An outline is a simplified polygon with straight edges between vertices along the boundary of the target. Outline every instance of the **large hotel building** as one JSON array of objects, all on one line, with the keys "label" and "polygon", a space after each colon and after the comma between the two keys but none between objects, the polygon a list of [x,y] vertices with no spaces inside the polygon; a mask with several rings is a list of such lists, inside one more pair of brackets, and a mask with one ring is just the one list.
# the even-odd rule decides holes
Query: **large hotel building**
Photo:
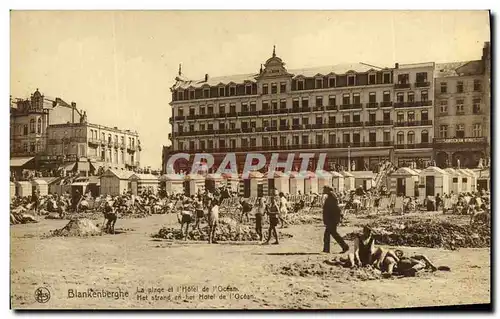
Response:
[{"label": "large hotel building", "polygon": [[[185,79],[180,70],[172,89],[171,147],[164,149],[163,170],[170,155],[181,152],[188,153],[206,152],[215,155],[217,165],[227,152],[235,152],[241,163],[248,152],[260,152],[269,156],[273,153],[283,154],[282,161],[291,152],[327,153],[326,169],[331,169],[337,164],[345,167],[354,161],[356,170],[372,169],[381,161],[389,160],[397,165],[417,161],[425,163],[434,159],[441,166],[453,163],[458,157],[465,166],[476,167],[480,157],[489,156],[489,86],[489,43],[485,43],[482,60],[443,64],[428,63],[396,64],[392,67],[378,67],[361,63],[336,65],[306,69],[288,70],[282,60],[274,52],[257,73],[219,77],[206,76],[200,80]],[[191,163],[177,159],[174,170],[187,170]],[[474,153],[460,152],[466,147]],[[296,167],[301,163],[297,155]]]}]

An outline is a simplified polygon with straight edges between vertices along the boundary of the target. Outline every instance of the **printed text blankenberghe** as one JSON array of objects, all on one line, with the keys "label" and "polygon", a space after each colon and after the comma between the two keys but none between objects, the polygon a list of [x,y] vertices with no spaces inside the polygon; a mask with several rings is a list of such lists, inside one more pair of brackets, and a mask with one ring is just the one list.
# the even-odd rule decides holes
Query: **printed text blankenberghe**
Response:
[{"label": "printed text blankenberghe", "polygon": [[119,288],[115,291],[103,289],[95,289],[89,288],[85,291],[81,291],[76,289],[68,289],[68,298],[70,299],[74,298],[81,299],[88,299],[99,298],[116,299],[114,300],[123,299],[130,297],[128,291],[123,291]]}]

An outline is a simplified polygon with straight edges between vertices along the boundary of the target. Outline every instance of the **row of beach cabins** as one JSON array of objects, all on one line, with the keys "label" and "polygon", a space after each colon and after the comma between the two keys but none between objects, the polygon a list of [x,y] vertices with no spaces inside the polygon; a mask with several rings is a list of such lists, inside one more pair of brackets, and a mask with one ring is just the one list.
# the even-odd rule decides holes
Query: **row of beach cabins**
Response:
[{"label": "row of beach cabins", "polygon": [[[321,193],[323,186],[330,186],[340,192],[354,190],[359,187],[368,190],[375,186],[376,174],[370,171],[343,172],[325,171],[307,172],[303,173],[293,172],[288,173],[276,172],[271,176],[257,172],[251,172],[246,179],[240,174],[208,174],[204,175],[194,174],[183,175],[177,174],[167,174],[160,176],[110,169],[99,177],[80,177],[70,184],[65,184],[61,178],[41,178],[28,181],[11,182],[10,188],[11,196],[18,196],[22,197],[31,195],[38,190],[42,196],[49,193],[58,194],[69,192],[73,195],[77,190],[81,194],[91,192],[93,196],[104,195],[119,195],[129,191],[136,196],[146,189],[156,194],[161,186],[170,194],[183,193],[189,196],[204,192],[206,188],[211,191],[224,185],[232,192],[246,198],[254,197],[269,196],[272,189],[293,195],[302,194]],[[416,197],[434,196],[438,194],[473,192],[479,189],[489,190],[489,171],[485,173],[466,169],[457,169],[449,168],[443,169],[431,166],[421,170],[404,167],[390,173],[385,177],[388,191],[400,195]]]}]

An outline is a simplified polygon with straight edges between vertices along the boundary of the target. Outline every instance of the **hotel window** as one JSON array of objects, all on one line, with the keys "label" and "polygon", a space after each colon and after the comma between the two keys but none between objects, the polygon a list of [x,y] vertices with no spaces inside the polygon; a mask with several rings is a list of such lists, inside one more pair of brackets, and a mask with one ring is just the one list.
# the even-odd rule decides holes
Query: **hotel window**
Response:
[{"label": "hotel window", "polygon": [[256,144],[256,138],[251,138],[250,141],[250,146],[252,147],[256,147],[257,142]]},{"label": "hotel window", "polygon": [[195,148],[195,142],[193,141],[189,141],[189,150],[195,150],[196,146]]},{"label": "hotel window", "polygon": [[214,114],[213,107],[214,106],[210,105],[207,107],[207,111],[208,115],[212,115]]},{"label": "hotel window", "polygon": [[308,98],[302,98],[302,106],[303,108],[307,108],[309,107]]},{"label": "hotel window", "polygon": [[297,80],[297,90],[304,90],[304,80]]},{"label": "hotel window", "polygon": [[268,84],[263,84],[262,90],[262,94],[264,95],[268,94]]},{"label": "hotel window", "polygon": [[39,135],[42,131],[42,122],[41,118],[38,118],[37,123],[37,132]]},{"label": "hotel window", "polygon": [[294,98],[293,101],[293,107],[294,109],[299,108],[299,102],[298,98]]},{"label": "hotel window", "polygon": [[480,107],[481,99],[477,98],[476,98],[474,99],[473,100],[473,113],[475,114],[479,114],[481,110]]},{"label": "hotel window", "polygon": [[235,96],[236,94],[236,87],[233,86],[229,88],[229,96]]},{"label": "hotel window", "polygon": [[335,124],[336,122],[336,117],[334,116],[329,116],[328,123],[331,124]]},{"label": "hotel window", "polygon": [[28,152],[28,144],[27,143],[23,143],[23,150],[24,152]]},{"label": "hotel window", "polygon": [[480,124],[474,124],[473,127],[473,137],[482,137],[483,133],[482,135],[482,125]]},{"label": "hotel window", "polygon": [[300,119],[298,118],[293,118],[292,122],[293,123],[291,124],[295,126],[300,125]]},{"label": "hotel window", "polygon": [[428,100],[428,92],[427,90],[423,90],[422,92],[421,90],[421,101],[423,102],[427,102]]},{"label": "hotel window", "polygon": [[383,102],[390,102],[391,100],[391,96],[390,91],[384,91],[383,94]]},{"label": "hotel window", "polygon": [[323,79],[316,79],[315,82],[315,88],[318,89],[322,89],[323,87]]},{"label": "hotel window", "polygon": [[329,134],[329,144],[331,145],[335,145],[336,143],[336,135],[334,134]]},{"label": "hotel window", "polygon": [[356,144],[360,144],[360,133],[356,132],[357,133],[353,133],[353,143]]},{"label": "hotel window", "polygon": [[230,122],[229,127],[229,128],[233,130],[236,129],[236,123],[232,122]]},{"label": "hotel window", "polygon": [[287,137],[285,136],[280,136],[280,145],[282,146],[286,146],[287,144]]},{"label": "hotel window", "polygon": [[300,144],[299,141],[299,136],[293,136],[292,139],[293,143],[291,144],[295,145],[299,145]]},{"label": "hotel window", "polygon": [[267,128],[265,127],[269,127],[269,120],[263,120],[262,123],[262,127]]},{"label": "hotel window", "polygon": [[374,92],[370,92],[369,95],[369,103],[376,103],[376,93]]},{"label": "hotel window", "polygon": [[221,87],[220,89],[219,87],[219,97],[224,97],[225,95],[225,88]]},{"label": "hotel window", "polygon": [[194,126],[194,124],[190,124],[189,127],[189,132],[194,132],[195,131]]},{"label": "hotel window", "polygon": [[262,144],[264,147],[268,147],[270,145],[269,140],[269,138],[267,137],[263,137],[262,140]]},{"label": "hotel window", "polygon": [[205,115],[205,107],[201,107],[199,112],[201,116],[202,115]]},{"label": "hotel window", "polygon": [[416,83],[426,83],[427,81],[427,72],[420,72],[416,74]]},{"label": "hotel window", "polygon": [[415,122],[415,113],[413,112],[408,112],[407,116],[408,120],[408,122]]},{"label": "hotel window", "polygon": [[277,90],[277,85],[276,83],[272,83],[271,86],[271,92],[272,94],[276,94],[278,93]]},{"label": "hotel window", "polygon": [[247,103],[243,103],[241,104],[242,110],[242,112],[247,112],[249,111],[248,106],[248,104]]},{"label": "hotel window", "polygon": [[479,80],[474,80],[473,85],[474,92],[475,90],[476,92],[481,90],[481,81]]},{"label": "hotel window", "polygon": [[321,96],[317,96],[316,99],[316,106],[318,107],[322,107],[323,105],[323,97]]},{"label": "hotel window", "polygon": [[345,105],[349,105],[350,103],[350,94],[344,94],[343,97],[342,104]]},{"label": "hotel window", "polygon": [[224,148],[226,147],[226,144],[224,139],[220,139],[219,142],[219,148],[223,149]]},{"label": "hotel window", "polygon": [[376,132],[372,131],[373,132],[369,132],[369,141],[371,145],[375,145],[376,141]]},{"label": "hotel window", "polygon": [[328,79],[329,86],[330,88],[334,88],[336,85],[336,79],[333,77],[332,77]]},{"label": "hotel window", "polygon": [[456,113],[459,114],[464,112],[464,100],[462,99],[457,99],[456,102]]},{"label": "hotel window", "polygon": [[400,123],[404,122],[404,113],[402,112],[398,112],[397,115],[397,122]]},{"label": "hotel window", "polygon": [[390,142],[391,140],[391,132],[389,131],[384,131],[383,134],[383,141],[386,142]]},{"label": "hotel window", "polygon": [[225,104],[219,104],[219,114],[224,115],[225,113]]},{"label": "hotel window", "polygon": [[302,119],[302,124],[305,125],[309,125],[309,118],[305,117],[303,118]]},{"label": "hotel window", "polygon": [[208,124],[207,125],[207,130],[209,131],[213,131],[213,125],[214,124],[210,123]]},{"label": "hotel window", "polygon": [[407,134],[407,144],[415,144],[415,133],[413,131],[409,131]]},{"label": "hotel window", "polygon": [[236,112],[236,104],[232,103],[230,105],[230,114],[235,114]]},{"label": "hotel window", "polygon": [[[101,136],[101,140],[104,141],[105,141],[105,133],[102,133]],[[179,127],[181,127],[181,124],[178,124]],[[130,137],[129,140],[130,142]]]},{"label": "hotel window", "polygon": [[250,102],[250,111],[252,112],[256,112],[256,102]]},{"label": "hotel window", "polygon": [[369,122],[371,123],[375,123],[376,121],[376,113],[370,113],[369,116]]},{"label": "hotel window", "polygon": [[353,96],[353,104],[355,105],[359,105],[361,104],[360,99],[360,94],[358,93],[354,93]]},{"label": "hotel window", "polygon": [[207,147],[208,149],[212,149],[214,148],[214,144],[213,140],[208,140],[207,143],[208,144]]},{"label": "hotel window", "polygon": [[287,107],[286,103],[286,99],[282,99],[281,101],[280,99],[280,108],[282,109],[286,109]]},{"label": "hotel window", "polygon": [[183,111],[182,107],[181,109],[180,107],[178,111],[178,116],[182,116],[180,117],[184,116]]},{"label": "hotel window", "polygon": [[194,90],[190,90],[189,93],[189,99],[195,99],[195,91]]},{"label": "hotel window", "polygon": [[360,115],[359,113],[355,113],[354,115],[353,113],[353,122],[355,123],[359,123],[360,121]]},{"label": "hotel window", "polygon": [[343,117],[343,122],[346,123],[350,123],[350,115],[348,114],[344,114]]},{"label": "hotel window", "polygon": [[317,144],[322,145],[323,143],[323,135],[318,135],[320,134],[316,135],[316,142]]},{"label": "hotel window", "polygon": [[271,120],[271,127],[277,127],[277,120]]},{"label": "hotel window", "polygon": [[203,97],[206,98],[210,98],[210,89],[206,88],[207,89],[203,89]]},{"label": "hotel window", "polygon": [[262,101],[262,110],[265,111],[269,110],[269,102],[267,101]]},{"label": "hotel window", "polygon": [[199,125],[199,129],[201,132],[205,131],[206,126],[204,125],[206,124],[201,124]]},{"label": "hotel window", "polygon": [[347,85],[350,86],[354,86],[355,84],[355,77],[354,75],[351,75],[347,76]]},{"label": "hotel window", "polygon": [[408,92],[407,96],[408,102],[413,103],[415,100],[414,96],[414,92]]},{"label": "hotel window", "polygon": [[183,100],[184,98],[184,92],[182,91],[178,91],[178,100]]},{"label": "hotel window", "polygon": [[309,136],[307,135],[302,135],[302,145],[308,145],[309,143]]},{"label": "hotel window", "polygon": [[397,92],[397,102],[399,103],[403,103],[404,101],[404,94],[403,92],[399,92],[398,94]]},{"label": "hotel window", "polygon": [[421,133],[421,143],[429,143],[429,135],[427,130],[423,130]]},{"label": "hotel window", "polygon": [[31,119],[30,122],[30,133],[35,133],[35,119]]},{"label": "hotel window", "polygon": [[396,143],[399,145],[405,144],[404,143],[404,133],[402,132],[398,132],[397,135],[397,139]]},{"label": "hotel window", "polygon": [[280,85],[280,93],[286,93],[286,82],[281,82]]},{"label": "hotel window", "polygon": [[108,134],[108,143],[111,143],[112,141],[112,139],[111,134]]},{"label": "hotel window", "polygon": [[245,148],[249,146],[248,139],[244,138],[241,140],[241,144],[242,148]]},{"label": "hotel window", "polygon": [[278,105],[277,104],[277,100],[272,100],[271,103],[272,109],[273,111],[277,110]]},{"label": "hotel window", "polygon": [[225,128],[225,122],[221,122],[223,121],[219,122],[219,130],[224,130]]},{"label": "hotel window", "polygon": [[428,115],[428,111],[427,110],[423,110],[422,112],[421,110],[421,121],[428,121],[429,119]]},{"label": "hotel window", "polygon": [[204,141],[200,141],[200,148],[201,150],[205,150],[206,148],[206,142]]},{"label": "hotel window", "polygon": [[463,93],[463,87],[464,89],[463,82],[464,81],[459,81],[458,80],[456,89],[457,93]]},{"label": "hotel window", "polygon": [[178,143],[179,150],[184,150],[184,142],[180,141]]},{"label": "hotel window", "polygon": [[321,116],[317,116],[316,119],[315,125],[316,124],[322,124],[323,120]]},{"label": "hotel window", "polygon": [[398,77],[398,84],[408,84],[409,82],[409,74],[399,74]]},{"label": "hotel window", "polygon": [[447,138],[448,136],[448,126],[446,125],[440,125],[439,130],[439,137],[442,138]]},{"label": "hotel window", "polygon": [[289,126],[287,124],[287,120],[285,119],[280,119],[280,123],[279,126],[281,127],[285,127]]},{"label": "hotel window", "polygon": [[243,129],[247,129],[248,127],[248,122],[241,122],[241,128]]},{"label": "hotel window", "polygon": [[271,140],[271,145],[274,146],[278,146],[278,141],[277,137],[272,137]]},{"label": "hotel window", "polygon": [[231,149],[235,149],[236,147],[236,141],[235,139],[231,139],[230,141],[230,145]]},{"label": "hotel window", "polygon": [[343,143],[348,144],[350,144],[350,134],[348,133],[344,133],[343,136]]},{"label": "hotel window", "polygon": [[190,108],[189,113],[190,116],[194,116],[195,114],[195,109],[194,108]]},{"label": "hotel window", "polygon": [[245,94],[247,95],[251,95],[252,93],[252,85],[246,85],[245,88]]},{"label": "hotel window", "polygon": [[440,92],[443,93],[447,93],[447,83],[445,82],[441,82],[440,85]]},{"label": "hotel window", "polygon": [[389,84],[391,82],[390,77],[391,79],[391,74],[389,73],[384,73],[383,76],[383,83],[385,84]]},{"label": "hotel window", "polygon": [[330,94],[329,99],[328,105],[331,106],[336,106],[336,97],[335,95],[331,95]]},{"label": "hotel window", "polygon": [[252,128],[256,128],[256,121],[251,121],[250,124],[251,129]]},{"label": "hotel window", "polygon": [[440,101],[440,113],[448,113],[448,102],[447,100],[444,100]]},{"label": "hotel window", "polygon": [[458,138],[464,138],[465,136],[465,128],[464,124],[457,124],[456,127],[455,137]]},{"label": "hotel window", "polygon": [[30,142],[30,152],[35,152],[36,146],[35,147],[35,142]]},{"label": "hotel window", "polygon": [[369,80],[368,83],[371,84],[376,84],[376,74],[370,74],[368,80]]}]

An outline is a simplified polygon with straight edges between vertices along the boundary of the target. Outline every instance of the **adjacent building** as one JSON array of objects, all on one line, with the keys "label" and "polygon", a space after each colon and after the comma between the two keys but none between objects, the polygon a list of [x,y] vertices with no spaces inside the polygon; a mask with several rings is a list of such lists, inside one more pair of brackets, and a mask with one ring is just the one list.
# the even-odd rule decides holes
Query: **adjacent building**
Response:
[{"label": "adjacent building", "polygon": [[[323,67],[289,70],[273,50],[272,57],[267,60],[258,73],[211,78],[208,74],[201,80],[186,79],[180,72],[172,89],[172,117],[170,121],[173,130],[169,137],[172,142],[171,154],[177,152],[194,153],[204,151],[215,155],[217,164],[226,152],[235,152],[242,162],[248,151],[259,151],[268,155],[278,152],[283,154],[283,160],[289,152],[327,153],[328,158],[327,169],[337,164],[346,167],[353,162],[358,169],[372,168],[382,161],[389,160],[400,163],[417,159],[430,160],[432,156],[434,86],[433,81],[434,63],[396,65],[390,68],[383,68],[361,63],[335,65]],[[176,170],[188,169],[189,163],[176,161]],[[297,156],[296,168],[301,163]]]},{"label": "adjacent building", "polygon": [[490,69],[491,64],[489,54],[490,50],[489,43],[485,43],[482,60],[478,60],[437,64],[435,71],[435,94],[436,98],[435,121],[435,134],[434,145],[436,162],[438,166],[457,166],[459,161],[461,167],[476,168],[481,158],[484,162],[489,157],[490,151]]}]

